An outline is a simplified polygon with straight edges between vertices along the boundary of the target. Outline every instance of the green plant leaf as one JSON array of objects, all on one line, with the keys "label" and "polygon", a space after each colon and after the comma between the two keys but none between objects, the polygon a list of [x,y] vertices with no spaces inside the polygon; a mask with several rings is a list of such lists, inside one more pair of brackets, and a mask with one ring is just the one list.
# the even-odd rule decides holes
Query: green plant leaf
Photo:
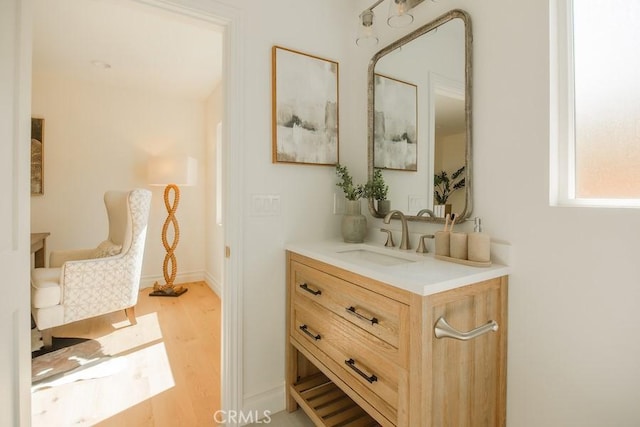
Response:
[{"label": "green plant leaf", "polygon": [[336,168],[336,173],[340,178],[340,182],[336,183],[336,186],[340,187],[344,191],[345,197],[349,200],[357,200],[364,196],[365,190],[365,186],[361,184],[357,185],[353,185],[353,180],[346,166],[343,166],[337,163]]}]

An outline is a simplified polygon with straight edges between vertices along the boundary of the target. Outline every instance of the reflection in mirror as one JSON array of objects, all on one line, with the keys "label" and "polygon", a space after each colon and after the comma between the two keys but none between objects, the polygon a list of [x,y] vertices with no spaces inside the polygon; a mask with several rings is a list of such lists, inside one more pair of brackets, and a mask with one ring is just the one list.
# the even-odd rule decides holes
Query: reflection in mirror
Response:
[{"label": "reflection in mirror", "polygon": [[[441,222],[444,218],[433,218],[429,214],[417,217],[419,211],[426,209],[443,217],[445,212],[457,213],[458,221],[471,215],[471,26],[468,14],[459,10],[453,10],[386,47],[374,55],[369,66],[368,136],[369,140],[369,178],[373,176],[374,168],[380,168],[388,185],[391,208],[406,212],[412,220]],[[369,205],[372,216],[381,217],[371,199]]]}]

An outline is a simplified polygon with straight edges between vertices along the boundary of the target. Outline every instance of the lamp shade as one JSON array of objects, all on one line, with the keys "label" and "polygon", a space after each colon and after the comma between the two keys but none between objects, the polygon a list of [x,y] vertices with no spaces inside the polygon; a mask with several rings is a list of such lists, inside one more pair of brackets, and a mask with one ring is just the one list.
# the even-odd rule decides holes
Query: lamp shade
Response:
[{"label": "lamp shade", "polygon": [[400,28],[408,25],[412,23],[414,18],[409,12],[409,5],[407,4],[407,0],[390,0],[389,16],[387,22],[390,27]]},{"label": "lamp shade", "polygon": [[148,183],[151,185],[159,185],[164,186],[169,184],[173,184],[181,186],[194,186],[197,182],[197,159],[186,156],[154,156],[149,159],[148,164]]},{"label": "lamp shade", "polygon": [[378,38],[375,30],[374,23],[374,14],[372,10],[366,9],[359,17],[359,25],[358,36],[356,40],[356,44],[361,47],[375,47],[378,43]]}]

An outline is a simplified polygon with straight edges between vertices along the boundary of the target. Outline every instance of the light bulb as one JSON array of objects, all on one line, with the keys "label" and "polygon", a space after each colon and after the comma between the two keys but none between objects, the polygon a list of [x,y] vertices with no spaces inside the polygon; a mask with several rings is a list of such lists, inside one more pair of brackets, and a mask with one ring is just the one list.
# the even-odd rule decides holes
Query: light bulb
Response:
[{"label": "light bulb", "polygon": [[407,5],[406,0],[391,0],[390,4],[389,15],[387,22],[389,26],[396,28],[403,27],[408,25],[412,23],[414,18],[407,10]]},{"label": "light bulb", "polygon": [[361,14],[359,18],[359,27],[358,36],[356,40],[356,44],[361,47],[372,47],[378,45],[378,38],[375,31],[374,24],[374,14],[372,10],[368,9]]}]

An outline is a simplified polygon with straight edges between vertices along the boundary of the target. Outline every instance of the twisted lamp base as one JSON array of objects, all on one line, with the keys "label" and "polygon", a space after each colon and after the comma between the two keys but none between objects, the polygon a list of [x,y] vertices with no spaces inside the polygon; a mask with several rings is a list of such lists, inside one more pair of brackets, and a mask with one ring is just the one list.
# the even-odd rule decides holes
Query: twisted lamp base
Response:
[{"label": "twisted lamp base", "polygon": [[[161,286],[158,282],[154,282],[153,291],[148,295],[153,296],[162,296],[177,297],[185,293],[188,289],[182,286],[173,286],[177,271],[177,261],[174,253],[179,241],[179,227],[177,219],[175,216],[179,202],[180,196],[180,191],[178,186],[174,184],[170,184],[165,188],[164,195],[164,201],[168,215],[163,225],[162,232],[162,242],[166,252],[163,264],[163,272],[165,284]],[[167,238],[167,232],[171,224],[173,231],[173,240],[170,245]],[[173,192],[173,202],[170,201],[170,193]],[[171,263],[171,274],[168,267]]]}]

